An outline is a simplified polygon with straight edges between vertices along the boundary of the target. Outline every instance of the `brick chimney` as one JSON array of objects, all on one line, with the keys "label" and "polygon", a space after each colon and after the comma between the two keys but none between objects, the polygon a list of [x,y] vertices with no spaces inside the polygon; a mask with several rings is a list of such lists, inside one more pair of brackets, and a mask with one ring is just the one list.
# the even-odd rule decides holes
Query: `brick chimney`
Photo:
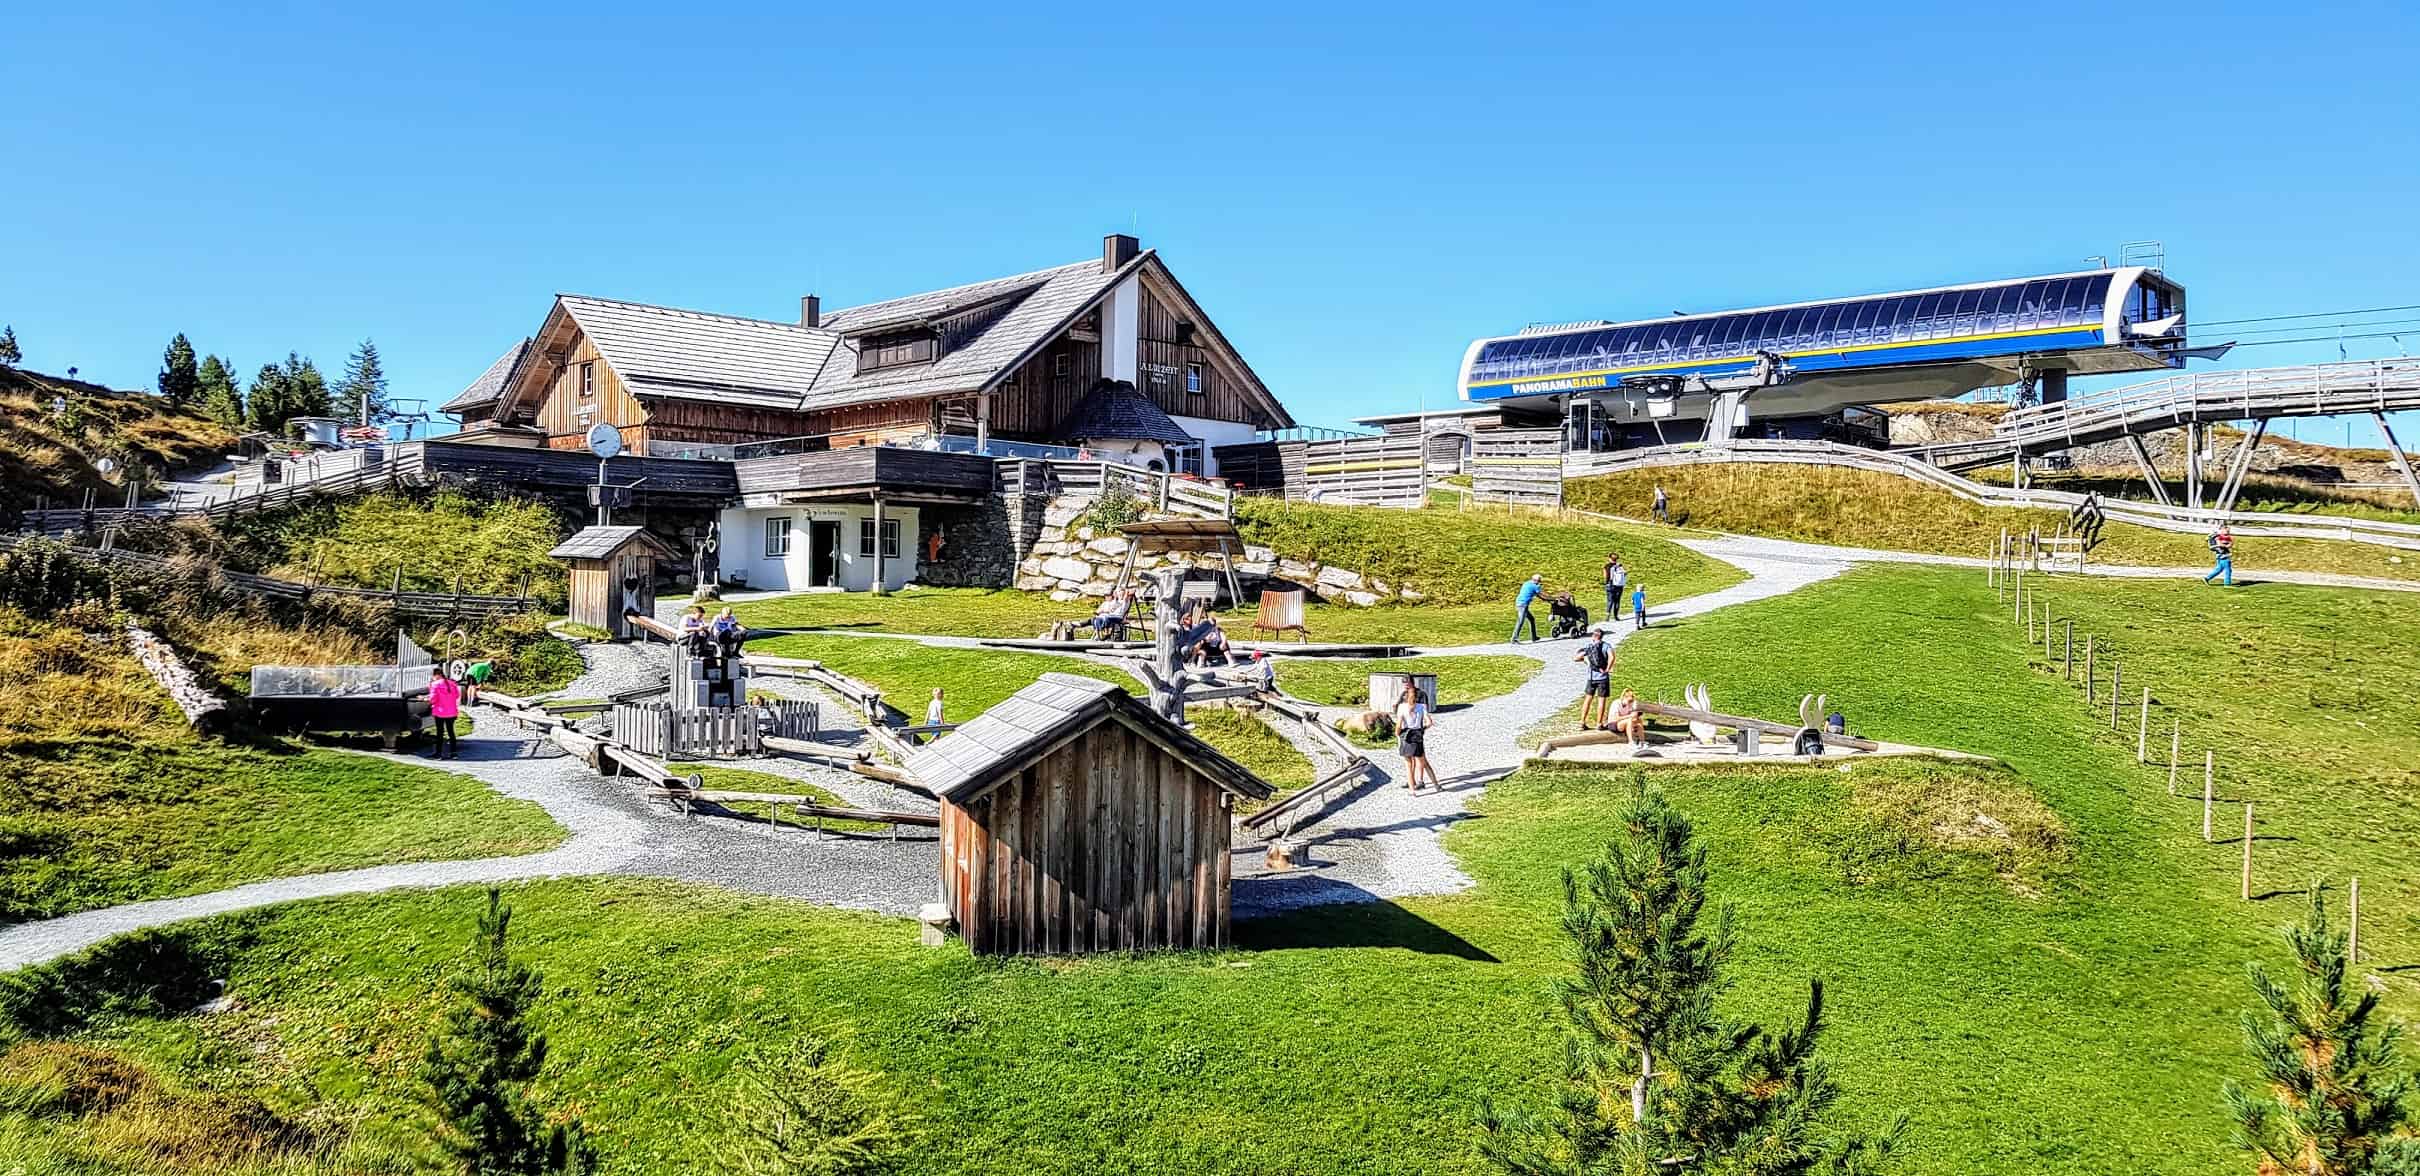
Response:
[{"label": "brick chimney", "polygon": [[1113,273],[1135,259],[1140,253],[1140,243],[1136,237],[1122,234],[1111,234],[1104,237],[1103,252],[1103,274]]},{"label": "brick chimney", "polygon": [[800,312],[799,325],[810,328],[820,327],[820,297],[810,294],[800,298]]}]

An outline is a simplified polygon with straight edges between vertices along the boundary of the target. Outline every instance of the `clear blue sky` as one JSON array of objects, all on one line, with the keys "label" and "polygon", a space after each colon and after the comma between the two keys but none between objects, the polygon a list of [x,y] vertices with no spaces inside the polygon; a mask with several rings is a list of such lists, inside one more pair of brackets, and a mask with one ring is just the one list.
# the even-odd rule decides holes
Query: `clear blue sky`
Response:
[{"label": "clear blue sky", "polygon": [[[2066,269],[2136,238],[2160,238],[2200,320],[2420,302],[2420,89],[2411,81],[2420,5],[1661,5],[1576,15],[1498,4],[1297,10],[1133,5],[786,5],[775,13],[600,2],[551,12],[520,6],[135,6],[101,3],[20,6],[0,42],[0,309],[36,368],[147,387],[174,331],[250,370],[297,349],[333,372],[356,340],[376,338],[399,396],[444,400],[540,320],[552,292],[575,291],[769,318],[791,318],[803,292],[843,304],[1093,256],[1102,233],[1132,229],[1161,251],[1267,381],[1309,423],[1448,400],[1466,341],[1541,319],[1648,315]],[[2241,350],[2227,367],[2335,358],[2330,346]],[[2397,354],[2392,340],[2348,343],[2353,357]]]}]

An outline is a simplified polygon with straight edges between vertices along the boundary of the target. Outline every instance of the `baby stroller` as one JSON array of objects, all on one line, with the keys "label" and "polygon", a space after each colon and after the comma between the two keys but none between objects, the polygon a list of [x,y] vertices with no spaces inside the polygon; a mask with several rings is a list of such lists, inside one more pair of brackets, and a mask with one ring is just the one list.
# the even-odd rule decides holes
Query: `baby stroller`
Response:
[{"label": "baby stroller", "polygon": [[1589,614],[1584,607],[1577,605],[1570,593],[1562,592],[1548,597],[1552,621],[1550,639],[1577,638],[1585,634],[1589,626]]}]

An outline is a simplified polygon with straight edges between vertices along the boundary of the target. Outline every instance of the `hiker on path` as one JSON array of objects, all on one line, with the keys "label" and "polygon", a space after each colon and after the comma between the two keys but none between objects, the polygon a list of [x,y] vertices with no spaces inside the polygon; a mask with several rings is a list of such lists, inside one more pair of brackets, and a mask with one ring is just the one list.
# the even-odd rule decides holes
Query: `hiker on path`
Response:
[{"label": "hiker on path", "polygon": [[1620,599],[1628,578],[1628,570],[1618,554],[1609,552],[1605,568],[1605,619],[1609,621],[1618,620],[1620,615]]},{"label": "hiker on path", "polygon": [[1518,645],[1523,627],[1527,627],[1533,644],[1539,640],[1535,619],[1529,609],[1543,592],[1542,574],[1534,574],[1519,588],[1516,599],[1516,621],[1510,642]]},{"label": "hiker on path", "polygon": [[2229,526],[2222,522],[2218,531],[2209,537],[2208,543],[2214,557],[2214,569],[2203,578],[2205,583],[2224,577],[2224,586],[2232,588],[2232,550],[2234,541]]},{"label": "hiker on path", "polygon": [[456,728],[461,698],[461,689],[451,678],[440,672],[432,677],[428,697],[437,742],[433,753],[435,759],[457,759],[458,739]]},{"label": "hiker on path", "polygon": [[1652,514],[1655,522],[1669,524],[1669,501],[1666,491],[1659,483],[1653,489]]},{"label": "hiker on path", "polygon": [[1418,794],[1423,777],[1433,789],[1440,786],[1433,768],[1428,762],[1425,744],[1426,735],[1434,722],[1428,703],[1421,695],[1415,681],[1407,676],[1404,689],[1393,710],[1398,734],[1398,753],[1406,762],[1406,789]]},{"label": "hiker on path", "polygon": [[1606,719],[1610,692],[1610,671],[1614,662],[1613,651],[1605,639],[1605,624],[1598,624],[1590,627],[1590,642],[1574,655],[1573,661],[1586,661],[1588,674],[1582,700],[1580,723],[1583,729]]},{"label": "hiker on path", "polygon": [[1633,587],[1631,595],[1631,603],[1635,629],[1643,629],[1648,627],[1648,620],[1644,587],[1643,582]]}]

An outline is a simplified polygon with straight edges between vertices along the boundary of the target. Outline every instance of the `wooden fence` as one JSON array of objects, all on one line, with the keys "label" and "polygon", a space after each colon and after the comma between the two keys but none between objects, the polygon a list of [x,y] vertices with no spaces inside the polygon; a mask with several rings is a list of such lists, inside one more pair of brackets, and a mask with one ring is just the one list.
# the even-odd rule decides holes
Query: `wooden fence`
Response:
[{"label": "wooden fence", "polygon": [[612,740],[639,753],[664,759],[725,758],[763,754],[765,737],[812,740],[820,733],[817,704],[807,700],[775,700],[751,706],[717,710],[678,709],[665,702],[621,703],[612,708]]},{"label": "wooden fence", "polygon": [[1259,442],[1219,447],[1213,451],[1222,475],[1254,492],[1279,494],[1288,499],[1417,509],[1426,503],[1428,477],[1423,438],[1415,435],[1388,435],[1316,441]]},{"label": "wooden fence", "polygon": [[1158,512],[1209,519],[1224,519],[1232,516],[1233,493],[1223,483],[1152,471],[1118,462],[1027,459],[1002,459],[997,464],[996,488],[1001,494],[1098,495],[1117,485]]},{"label": "wooden fence", "polygon": [[1472,500],[1559,508],[1563,502],[1564,459],[1562,430],[1550,429],[1504,429],[1480,431],[1473,435],[1471,463]]}]

